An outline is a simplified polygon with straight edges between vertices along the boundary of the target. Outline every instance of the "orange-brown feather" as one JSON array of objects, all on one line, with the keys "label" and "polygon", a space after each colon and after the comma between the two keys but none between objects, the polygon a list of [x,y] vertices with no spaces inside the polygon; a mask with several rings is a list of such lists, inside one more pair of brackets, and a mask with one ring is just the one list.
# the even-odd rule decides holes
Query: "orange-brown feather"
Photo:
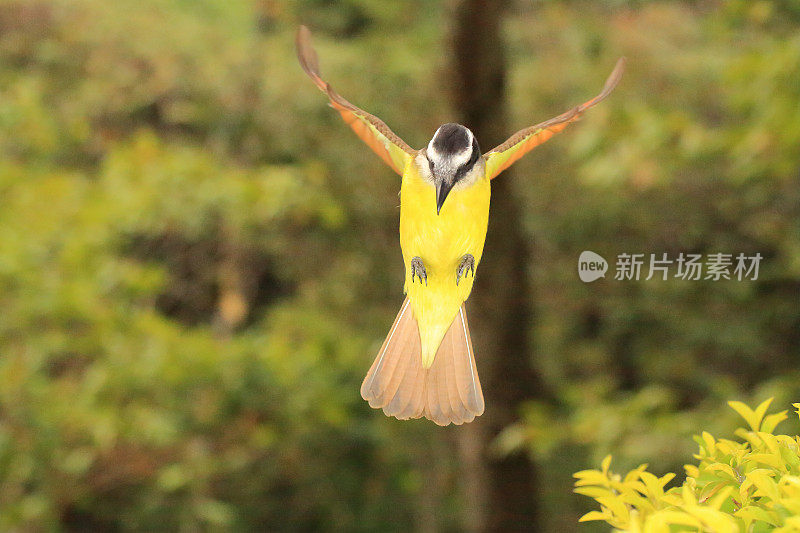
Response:
[{"label": "orange-brown feather", "polygon": [[397,173],[402,175],[405,165],[399,162],[406,158],[394,157],[390,148],[386,143],[393,146],[398,151],[408,154],[408,160],[416,152],[394,133],[390,129],[383,121],[352,104],[340,95],[322,78],[319,67],[318,56],[311,43],[311,35],[307,27],[301,25],[296,36],[296,46],[298,58],[301,66],[318,88],[327,94],[331,106],[338,111],[343,119],[363,142],[367,144],[378,156]]},{"label": "orange-brown feather", "polygon": [[362,385],[361,392],[363,398],[374,408],[382,408],[385,414],[401,419],[425,417],[439,425],[460,424],[471,421],[484,412],[484,401],[475,363],[464,307],[460,309],[442,342],[431,367],[427,369],[422,365],[419,333],[412,307],[406,299],[392,327]]},{"label": "orange-brown feather", "polygon": [[564,130],[567,125],[579,119],[583,112],[605,99],[613,90],[619,82],[624,71],[625,59],[620,58],[605,83],[603,89],[597,96],[578,106],[558,116],[536,125],[518,131],[503,143],[483,155],[487,162],[487,175],[491,180],[534,148],[549,140],[552,136]]}]

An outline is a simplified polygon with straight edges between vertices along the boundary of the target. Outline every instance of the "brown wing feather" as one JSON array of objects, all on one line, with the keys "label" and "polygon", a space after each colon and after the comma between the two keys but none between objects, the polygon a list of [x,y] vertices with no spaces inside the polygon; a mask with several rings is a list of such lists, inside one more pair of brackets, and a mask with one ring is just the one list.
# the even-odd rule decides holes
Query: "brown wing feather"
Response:
[{"label": "brown wing feather", "polygon": [[392,168],[401,176],[405,167],[401,163],[403,159],[403,152],[410,157],[416,154],[414,150],[394,133],[383,121],[352,104],[337,93],[321,76],[317,54],[311,43],[311,34],[306,26],[300,26],[296,36],[296,45],[298,58],[301,66],[318,88],[327,94],[331,105],[339,112],[343,119],[359,137],[363,141]]},{"label": "brown wing feather", "polygon": [[469,330],[466,318],[465,305],[461,309],[448,330],[437,352],[431,368],[427,371],[425,387],[426,393],[424,415],[439,425],[447,425],[451,423],[458,425],[470,422],[484,412],[484,400],[475,362]]},{"label": "brown wing feather", "polygon": [[424,416],[439,425],[460,424],[471,421],[484,412],[484,401],[478,376],[465,312],[463,306],[446,334],[430,368],[426,369],[422,366],[420,337],[416,320],[407,297],[388,335],[362,384],[361,395],[373,408],[382,408],[385,414],[400,419],[418,418]]},{"label": "brown wing feather", "polygon": [[459,336],[463,335],[463,341],[467,348],[467,357],[454,357],[453,359],[456,369],[455,374],[457,381],[457,388],[463,404],[469,412],[477,416],[483,413],[485,408],[484,399],[480,382],[478,375],[466,312],[466,306],[462,304],[460,314],[456,319],[456,324],[461,325],[461,332],[459,332]]},{"label": "brown wing feather", "polygon": [[406,298],[392,326],[388,335],[362,384],[361,395],[373,408],[383,408],[393,399],[405,371],[411,360],[411,355],[416,351],[421,352],[421,347],[414,346],[414,342],[420,345],[418,329],[409,305],[410,301]]},{"label": "brown wing feather", "polygon": [[492,149],[483,156],[487,161],[487,175],[491,180],[535,147],[547,141],[554,135],[562,131],[569,124],[579,119],[583,112],[605,99],[613,90],[619,82],[624,71],[625,59],[621,57],[617,62],[614,69],[606,81],[602,91],[594,98],[558,116],[533,126],[518,131],[503,143]]}]

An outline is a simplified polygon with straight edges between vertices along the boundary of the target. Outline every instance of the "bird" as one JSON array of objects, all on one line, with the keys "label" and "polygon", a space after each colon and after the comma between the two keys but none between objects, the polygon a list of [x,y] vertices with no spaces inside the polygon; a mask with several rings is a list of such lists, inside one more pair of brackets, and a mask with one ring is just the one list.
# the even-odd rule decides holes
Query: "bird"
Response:
[{"label": "bird", "polygon": [[620,57],[598,96],[549,120],[518,131],[497,147],[482,154],[474,133],[462,124],[447,123],[440,126],[425,147],[414,150],[378,118],[355,106],[341,96],[321,76],[317,54],[312,45],[310,29],[301,25],[296,34],[297,55],[302,68],[358,137],[401,177],[399,234],[405,272],[404,301],[361,386],[361,396],[374,408],[380,408],[388,416],[403,420],[425,417],[440,426],[467,424],[484,413],[485,405],[464,304],[472,290],[487,234],[492,180],[533,148],[543,143],[575,121],[588,109],[605,99],[617,85],[624,71],[625,59]]}]

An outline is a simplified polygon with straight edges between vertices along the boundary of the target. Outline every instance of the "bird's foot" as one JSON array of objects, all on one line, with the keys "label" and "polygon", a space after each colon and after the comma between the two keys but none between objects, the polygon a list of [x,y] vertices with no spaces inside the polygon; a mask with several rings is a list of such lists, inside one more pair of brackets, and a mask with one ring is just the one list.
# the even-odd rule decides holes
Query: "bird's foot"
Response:
[{"label": "bird's foot", "polygon": [[412,283],[415,281],[415,275],[419,277],[421,284],[424,280],[426,287],[427,285],[427,275],[425,267],[420,257],[415,257],[411,260],[410,265],[412,277]]},{"label": "bird's foot", "polygon": [[456,285],[458,285],[462,274],[465,278],[471,272],[474,279],[475,271],[475,262],[474,257],[470,254],[465,254],[462,258],[457,271],[456,281]]}]

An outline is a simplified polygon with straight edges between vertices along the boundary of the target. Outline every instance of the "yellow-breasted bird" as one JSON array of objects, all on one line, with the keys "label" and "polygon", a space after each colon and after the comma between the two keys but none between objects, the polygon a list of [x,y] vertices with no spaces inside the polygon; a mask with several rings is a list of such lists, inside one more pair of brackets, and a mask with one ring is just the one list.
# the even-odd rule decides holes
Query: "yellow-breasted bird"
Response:
[{"label": "yellow-breasted bird", "polygon": [[624,59],[619,60],[598,96],[552,119],[517,132],[501,144],[483,155],[472,132],[460,124],[448,123],[439,127],[425,148],[414,150],[389,129],[383,121],[353,105],[343,98],[321,77],[316,53],[311,45],[309,29],[301,25],[296,37],[298,57],[303,70],[328,97],[331,105],[362,140],[401,176],[400,240],[405,267],[405,300],[361,387],[361,395],[372,406],[400,419],[425,417],[440,425],[468,423],[484,412],[484,401],[475,363],[464,304],[472,289],[476,269],[481,259],[488,223],[491,180],[533,148],[544,142],[581,116],[584,111],[606,98],[618,83],[624,68]]}]

